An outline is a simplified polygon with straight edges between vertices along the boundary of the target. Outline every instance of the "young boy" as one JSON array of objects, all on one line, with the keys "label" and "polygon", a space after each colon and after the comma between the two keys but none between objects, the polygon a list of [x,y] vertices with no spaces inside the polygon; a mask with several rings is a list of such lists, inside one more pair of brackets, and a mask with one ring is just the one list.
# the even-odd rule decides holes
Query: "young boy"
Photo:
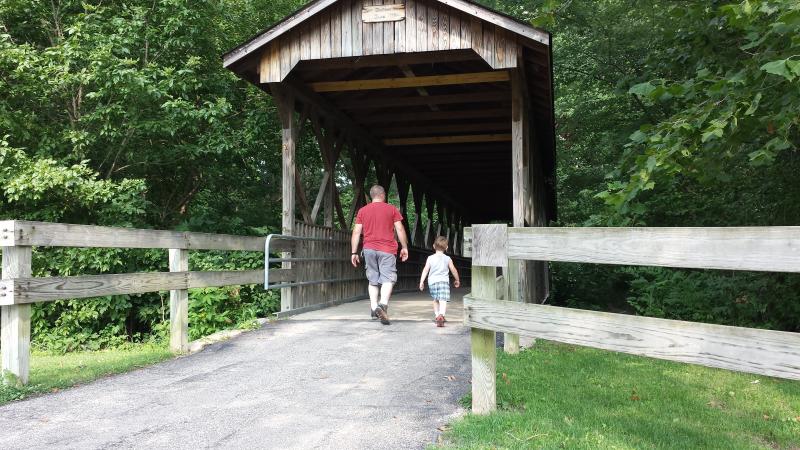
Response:
[{"label": "young boy", "polygon": [[433,247],[435,253],[427,258],[426,264],[421,275],[419,286],[421,292],[424,288],[424,282],[427,275],[428,281],[429,291],[433,300],[434,316],[437,327],[444,327],[446,307],[450,297],[449,271],[453,274],[455,281],[454,285],[457,289],[460,285],[459,274],[452,261],[444,252],[448,249],[448,239],[442,236],[438,236],[435,240]]}]

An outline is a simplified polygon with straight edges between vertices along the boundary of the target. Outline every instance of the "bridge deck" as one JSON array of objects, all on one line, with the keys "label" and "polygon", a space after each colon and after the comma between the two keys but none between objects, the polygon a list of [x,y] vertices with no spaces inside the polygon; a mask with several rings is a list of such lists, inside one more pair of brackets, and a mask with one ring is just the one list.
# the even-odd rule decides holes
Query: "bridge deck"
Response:
[{"label": "bridge deck", "polygon": [[429,302],[422,294],[399,294],[389,310],[396,322],[389,327],[368,319],[366,303],[360,302],[298,316],[211,346],[205,351],[71,389],[0,407],[0,448],[38,448],[55,446],[70,448],[120,448],[140,447],[197,449],[206,447],[243,448],[421,448],[436,439],[437,428],[462,412],[457,400],[468,392],[470,371],[468,331],[453,319],[446,328],[437,328],[429,321],[432,314]]}]

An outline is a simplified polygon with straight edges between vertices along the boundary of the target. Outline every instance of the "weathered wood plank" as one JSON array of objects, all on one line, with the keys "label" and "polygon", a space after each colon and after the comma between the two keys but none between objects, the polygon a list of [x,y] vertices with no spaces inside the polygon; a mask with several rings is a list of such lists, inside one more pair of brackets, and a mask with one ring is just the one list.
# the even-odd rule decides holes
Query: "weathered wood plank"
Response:
[{"label": "weathered wood plank", "polygon": [[[2,364],[0,368],[0,377],[3,382],[9,382],[15,385],[26,385],[29,378],[31,327],[31,305],[12,305],[6,302],[13,301],[15,293],[12,280],[31,276],[32,247],[3,247],[2,262],[2,277],[3,283],[0,287],[0,304],[5,305],[0,308],[0,347],[2,347]],[[8,232],[12,233],[13,225],[5,224],[0,225],[4,233]],[[6,373],[12,374],[13,378],[2,376]]]},{"label": "weathered wood plank", "polygon": [[696,227],[674,228],[600,228],[539,228],[510,228],[508,239],[508,257],[514,259],[581,262],[588,263],[714,269],[789,272],[800,272],[800,227],[731,227],[709,228]]},{"label": "weathered wood plank", "polygon": [[325,11],[320,14],[320,58],[324,59],[326,58],[330,58],[332,53],[332,44],[331,21],[331,15],[329,11]]},{"label": "weathered wood plank", "polygon": [[341,31],[341,44],[342,48],[341,53],[341,57],[349,57],[353,55],[352,50],[352,5],[351,0],[342,0],[341,3],[340,21]]},{"label": "weathered wood plank", "polygon": [[364,54],[363,49],[364,45],[363,40],[363,27],[361,17],[361,9],[363,4],[364,4],[362,0],[352,0],[351,9],[351,14],[352,56],[360,56]]},{"label": "weathered wood plank", "polygon": [[[4,285],[13,286],[13,297],[0,297],[0,305],[26,305],[32,303],[71,299],[78,299],[114,295],[137,294],[162,291],[176,291],[197,288],[253,284],[262,284],[264,279],[264,270],[191,272],[183,270],[167,273],[163,272],[95,275],[61,277],[20,278],[5,282]],[[276,282],[294,281],[294,273],[292,269],[270,269],[270,280]],[[171,268],[178,269],[189,266],[181,264],[181,256],[177,254],[171,262]],[[178,315],[182,313],[179,308]]]},{"label": "weathered wood plank", "polygon": [[[278,85],[272,85],[272,91],[275,98],[282,131],[282,235],[293,235],[295,223],[295,175],[296,169],[295,164],[296,142],[298,134],[298,128],[294,116],[294,110],[295,102],[294,95],[282,86]],[[281,310],[289,310],[294,308],[292,288],[282,288],[281,293]],[[281,268],[292,269],[292,262],[284,262]],[[292,255],[285,252],[282,257],[287,258]],[[316,33],[312,32],[312,41],[314,35],[318,35],[318,29]]]},{"label": "weathered wood plank", "polygon": [[450,36],[449,40],[450,46],[448,47],[452,50],[461,48],[461,24],[460,15],[456,13],[449,15],[449,26]]},{"label": "weathered wood plank", "polygon": [[783,332],[679,321],[513,302],[479,299],[465,296],[465,325],[491,330],[512,332],[555,341],[650,357],[725,369],[791,379],[800,379],[800,334]]},{"label": "weathered wood plank", "polygon": [[303,23],[300,27],[300,54],[302,60],[307,60],[311,59],[311,38],[308,23]]},{"label": "weathered wood plank", "polygon": [[427,37],[428,41],[427,48],[429,50],[439,50],[439,26],[438,22],[439,18],[437,4],[433,1],[429,1],[427,7],[428,10],[427,15],[428,20]]},{"label": "weathered wood plank", "polygon": [[281,79],[280,70],[280,53],[279,42],[275,41],[277,42],[272,42],[269,46],[269,59],[270,63],[269,68],[269,80],[267,81],[273,82]]},{"label": "weathered wood plank", "polygon": [[438,10],[439,41],[438,48],[442,50],[446,50],[450,48],[450,18],[446,8],[440,7]]},{"label": "weathered wood plank", "polygon": [[[174,352],[184,352],[188,350],[188,311],[189,307],[188,292],[188,288],[175,288],[170,290],[170,349]],[[169,266],[170,272],[187,272],[189,267],[188,251],[184,249],[169,249]]]},{"label": "weathered wood plank", "polygon": [[405,27],[403,50],[412,53],[417,51],[417,36],[416,38],[417,29],[416,6],[417,0],[406,0],[406,19],[402,22]]},{"label": "weathered wood plank", "polygon": [[203,233],[140,229],[27,221],[14,221],[13,245],[20,246],[88,247],[99,248],[176,248],[198,250],[224,250],[263,251],[265,238],[261,237]]},{"label": "weathered wood plank", "polygon": [[280,46],[279,50],[280,54],[280,81],[287,76],[292,68],[291,59],[291,43],[292,43],[290,39],[285,39],[278,41]]},{"label": "weathered wood plank", "polygon": [[[472,326],[471,333],[472,379],[472,411],[475,415],[488,413],[496,409],[496,339],[495,330],[484,327],[476,327]],[[472,265],[472,295],[490,297],[495,294],[496,282],[496,267],[489,267]]]},{"label": "weathered wood plank", "polygon": [[301,59],[301,39],[300,34],[301,30],[297,28],[291,35],[290,63],[292,68],[296,66]]},{"label": "weathered wood plank", "polygon": [[331,58],[338,58],[342,56],[342,11],[343,9],[341,5],[335,5],[331,12]]},{"label": "weathered wood plank", "polygon": [[365,5],[362,10],[362,21],[369,23],[378,23],[400,21],[404,20],[406,16],[405,4],[399,3],[401,4]]},{"label": "weathered wood plank", "polygon": [[473,245],[472,254],[472,258],[473,265],[482,266],[495,266],[499,267],[506,266],[509,257],[506,252],[508,245],[507,225],[501,224],[487,224],[485,225],[473,225],[472,230],[472,235],[473,243],[479,245]]},{"label": "weathered wood plank", "polygon": [[317,16],[309,19],[309,25],[310,49],[310,55],[309,59],[313,60],[320,59],[321,51],[321,26],[320,17]]},{"label": "weathered wood plank", "polygon": [[[383,23],[383,41],[382,54],[395,54],[395,41],[396,37],[395,33],[396,21],[388,21]],[[398,6],[390,4],[391,0],[386,0],[386,4],[383,6]],[[403,7],[403,13],[405,11]]]},{"label": "weathered wood plank", "polygon": [[416,0],[415,11],[416,9],[416,43],[417,51],[421,52],[429,50],[427,32],[428,29],[427,14],[428,9],[424,0]]}]

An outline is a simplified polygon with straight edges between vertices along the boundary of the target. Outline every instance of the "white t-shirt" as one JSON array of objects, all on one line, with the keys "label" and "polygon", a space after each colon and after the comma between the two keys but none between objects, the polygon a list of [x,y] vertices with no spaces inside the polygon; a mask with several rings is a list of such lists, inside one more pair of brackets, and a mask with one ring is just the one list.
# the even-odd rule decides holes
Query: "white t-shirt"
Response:
[{"label": "white t-shirt", "polygon": [[427,258],[427,262],[430,266],[428,277],[428,285],[439,282],[449,282],[449,264],[452,259],[443,253],[435,253]]}]

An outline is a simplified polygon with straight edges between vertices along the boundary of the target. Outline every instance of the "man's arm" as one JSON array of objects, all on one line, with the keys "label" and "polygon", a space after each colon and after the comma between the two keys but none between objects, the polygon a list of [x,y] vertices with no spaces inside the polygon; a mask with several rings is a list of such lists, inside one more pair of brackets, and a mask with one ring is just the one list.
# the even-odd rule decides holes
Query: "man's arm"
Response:
[{"label": "man's arm", "polygon": [[353,231],[351,237],[351,262],[354,267],[357,267],[360,261],[359,257],[357,253],[361,235],[363,226],[362,224],[354,224]]},{"label": "man's arm", "polygon": [[405,229],[403,225],[402,221],[395,221],[394,224],[397,235],[401,245],[401,249],[400,256],[402,261],[404,262],[409,258],[408,249],[408,244]]}]

